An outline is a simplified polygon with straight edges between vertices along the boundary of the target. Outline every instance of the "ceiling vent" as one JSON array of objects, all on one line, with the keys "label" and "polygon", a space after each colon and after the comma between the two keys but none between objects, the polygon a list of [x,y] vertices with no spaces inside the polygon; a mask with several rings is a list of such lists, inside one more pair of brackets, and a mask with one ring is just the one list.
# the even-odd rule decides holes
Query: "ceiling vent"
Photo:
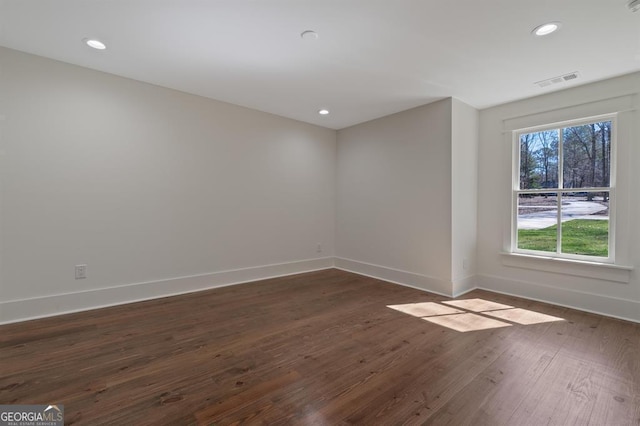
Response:
[{"label": "ceiling vent", "polygon": [[579,72],[573,72],[568,74],[567,74],[540,81],[533,83],[541,87],[547,87],[556,84],[562,83],[573,80],[579,78]]}]

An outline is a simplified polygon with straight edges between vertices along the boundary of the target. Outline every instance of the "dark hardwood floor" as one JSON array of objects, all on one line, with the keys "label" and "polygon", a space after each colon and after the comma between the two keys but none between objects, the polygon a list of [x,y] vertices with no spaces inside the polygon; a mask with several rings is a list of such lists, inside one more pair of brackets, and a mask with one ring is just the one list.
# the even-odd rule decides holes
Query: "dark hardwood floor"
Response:
[{"label": "dark hardwood floor", "polygon": [[326,270],[157,300],[15,324],[0,326],[0,404],[64,403],[66,424],[158,425],[209,424],[393,425],[398,424],[462,425],[640,425],[640,325],[550,305],[479,291],[472,292],[459,299],[479,298],[561,318],[563,320],[525,325],[502,319],[503,327],[467,332],[456,331],[386,306],[427,302],[439,309],[446,298],[337,270]]}]

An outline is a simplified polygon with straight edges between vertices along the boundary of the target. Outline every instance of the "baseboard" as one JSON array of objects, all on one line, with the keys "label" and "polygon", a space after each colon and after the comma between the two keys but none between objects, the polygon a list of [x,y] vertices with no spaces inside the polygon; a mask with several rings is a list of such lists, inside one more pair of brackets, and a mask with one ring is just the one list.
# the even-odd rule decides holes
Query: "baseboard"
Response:
[{"label": "baseboard", "polygon": [[640,322],[640,302],[539,284],[479,274],[463,278],[452,283],[423,275],[339,257],[335,261],[335,268],[440,295],[457,298],[476,289],[480,289],[493,292],[551,304],[634,322]]},{"label": "baseboard", "polygon": [[183,294],[254,281],[331,268],[334,266],[334,257],[305,260],[240,269],[223,271],[200,275],[175,278],[164,280],[132,284],[86,291],[4,302],[0,302],[0,324],[5,324],[58,315],[106,307]]},{"label": "baseboard", "polygon": [[449,297],[452,297],[451,288],[451,284],[447,281],[424,275],[368,263],[345,258],[335,257],[335,268],[386,281],[396,284],[421,290]]},{"label": "baseboard", "polygon": [[28,299],[0,302],[0,324],[4,324],[154,299],[301,273],[334,268],[449,297],[459,297],[477,288],[492,292],[514,296],[640,323],[640,302],[515,280],[480,274],[464,278],[453,283],[423,275],[344,258],[328,257],[247,268],[148,282]]},{"label": "baseboard", "polygon": [[476,275],[477,288],[493,292],[542,302],[629,321],[640,323],[640,302],[556,287],[486,275]]},{"label": "baseboard", "polygon": [[462,279],[456,280],[452,282],[452,292],[454,299],[476,289],[477,288],[476,283],[476,277],[475,275],[469,276]]}]

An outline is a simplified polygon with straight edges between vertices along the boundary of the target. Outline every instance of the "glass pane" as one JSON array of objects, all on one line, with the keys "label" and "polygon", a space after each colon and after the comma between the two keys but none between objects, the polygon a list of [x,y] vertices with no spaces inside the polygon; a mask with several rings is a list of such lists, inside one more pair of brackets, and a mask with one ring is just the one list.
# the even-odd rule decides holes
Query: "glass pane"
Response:
[{"label": "glass pane", "polygon": [[587,193],[582,192],[563,193],[562,212],[562,242],[561,253],[608,257],[609,231],[609,192]]},{"label": "glass pane", "polygon": [[517,220],[518,236],[518,242],[517,247],[520,249],[535,250],[557,253],[557,222],[558,218],[557,201],[558,198],[556,193],[549,193],[547,194],[519,194],[518,203],[518,216]]},{"label": "glass pane", "polygon": [[610,187],[611,121],[607,121],[584,125],[571,127],[563,129],[563,177],[564,188]]},{"label": "glass pane", "polygon": [[520,189],[558,188],[558,148],[559,130],[548,130],[533,133],[523,134],[520,137]]}]

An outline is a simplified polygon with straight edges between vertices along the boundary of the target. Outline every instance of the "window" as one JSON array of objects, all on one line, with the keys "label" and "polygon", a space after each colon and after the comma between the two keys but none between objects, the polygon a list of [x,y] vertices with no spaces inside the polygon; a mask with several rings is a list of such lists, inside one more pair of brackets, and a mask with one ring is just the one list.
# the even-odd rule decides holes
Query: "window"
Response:
[{"label": "window", "polygon": [[512,252],[533,254],[572,259],[614,263],[613,241],[615,194],[615,145],[616,123],[615,114],[594,118],[514,131],[514,158],[512,220]]}]

